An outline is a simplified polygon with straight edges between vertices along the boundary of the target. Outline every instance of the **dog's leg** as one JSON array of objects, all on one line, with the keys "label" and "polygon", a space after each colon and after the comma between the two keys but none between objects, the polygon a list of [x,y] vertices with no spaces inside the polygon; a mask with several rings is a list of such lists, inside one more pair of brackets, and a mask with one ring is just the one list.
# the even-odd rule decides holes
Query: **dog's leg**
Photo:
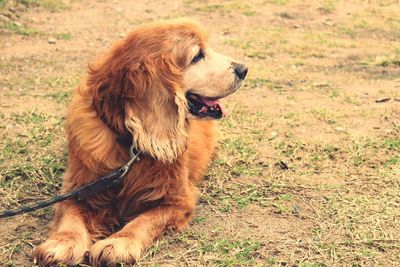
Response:
[{"label": "dog's leg", "polygon": [[40,266],[51,266],[56,264],[75,265],[82,262],[84,255],[89,249],[90,241],[90,237],[84,221],[82,209],[77,204],[72,201],[67,201],[62,203],[58,204],[53,225],[53,230],[48,240],[36,248],[34,252],[34,257]]},{"label": "dog's leg", "polygon": [[185,207],[180,207],[172,205],[157,207],[140,215],[126,225],[118,232],[103,240],[99,241],[93,245],[90,251],[90,255],[93,266],[114,266],[121,262],[133,263],[138,260],[146,248],[148,248],[153,242],[158,237],[166,230],[179,230],[185,227],[194,210],[194,202],[187,206],[188,202],[185,203]]}]

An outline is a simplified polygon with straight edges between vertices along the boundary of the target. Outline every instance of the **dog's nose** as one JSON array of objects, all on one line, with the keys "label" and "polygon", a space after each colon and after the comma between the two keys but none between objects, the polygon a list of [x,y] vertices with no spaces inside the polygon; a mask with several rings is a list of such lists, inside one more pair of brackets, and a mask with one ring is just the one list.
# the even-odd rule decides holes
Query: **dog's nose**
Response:
[{"label": "dog's nose", "polygon": [[248,68],[243,64],[236,64],[234,69],[235,73],[238,77],[239,78],[243,80],[246,76],[248,71]]}]

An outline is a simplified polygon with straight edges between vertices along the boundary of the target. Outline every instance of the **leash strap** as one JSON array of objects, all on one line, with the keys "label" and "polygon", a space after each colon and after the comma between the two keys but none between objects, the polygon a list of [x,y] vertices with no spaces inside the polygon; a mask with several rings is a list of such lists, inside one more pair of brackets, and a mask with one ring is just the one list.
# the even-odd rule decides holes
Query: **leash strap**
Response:
[{"label": "leash strap", "polygon": [[92,182],[72,191],[59,195],[43,201],[38,202],[34,204],[27,206],[23,206],[19,208],[12,210],[5,210],[0,212],[0,218],[5,218],[14,216],[22,213],[29,212],[44,208],[62,201],[69,199],[74,199],[78,201],[81,201],[112,187],[121,183],[124,177],[131,168],[132,164],[140,160],[139,156],[141,152],[136,149],[132,144],[129,149],[130,158],[129,161],[118,169],[113,171],[106,175]]}]

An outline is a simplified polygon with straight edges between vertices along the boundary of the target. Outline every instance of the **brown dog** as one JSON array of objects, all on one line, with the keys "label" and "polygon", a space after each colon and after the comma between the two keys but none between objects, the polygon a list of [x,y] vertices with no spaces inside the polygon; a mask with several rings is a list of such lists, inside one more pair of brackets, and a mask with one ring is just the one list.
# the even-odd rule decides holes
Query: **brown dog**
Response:
[{"label": "brown dog", "polygon": [[200,180],[212,156],[215,144],[214,121],[206,118],[219,118],[223,116],[223,109],[218,100],[236,91],[248,72],[245,66],[215,52],[207,45],[207,36],[199,25],[190,21],[173,21],[154,24],[135,30],[111,49],[104,58],[91,66],[87,79],[77,90],[69,108],[67,125],[69,158],[67,170],[63,178],[63,193],[78,188],[123,165],[129,158],[127,147],[115,140],[117,136],[130,134],[134,145],[142,152],[141,160],[133,166],[121,185],[103,192],[82,202],[66,201],[56,206],[55,215],[48,240],[35,249],[34,256],[41,265],[63,264],[72,265],[83,261],[85,253],[89,251],[91,263],[95,266],[104,264],[113,266],[119,262],[135,262],[161,233],[168,229],[179,230],[186,226],[193,214],[197,197],[196,183]]}]

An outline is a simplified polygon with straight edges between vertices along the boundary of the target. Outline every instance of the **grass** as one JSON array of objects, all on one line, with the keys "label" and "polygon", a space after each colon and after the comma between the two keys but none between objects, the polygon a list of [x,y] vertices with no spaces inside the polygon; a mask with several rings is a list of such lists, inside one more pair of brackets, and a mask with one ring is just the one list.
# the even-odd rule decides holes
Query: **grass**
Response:
[{"label": "grass", "polygon": [[61,32],[56,34],[55,35],[56,39],[61,40],[66,40],[68,41],[72,39],[72,35],[69,33]]},{"label": "grass", "polygon": [[7,22],[1,27],[7,32],[25,36],[33,36],[41,34],[42,33],[38,30],[15,22]]},{"label": "grass", "polygon": [[[63,123],[60,118],[38,113],[33,110],[31,112],[25,113],[13,113],[8,117],[3,118],[6,121],[13,121],[18,129],[18,136],[12,138],[5,136],[0,147],[1,151],[0,164],[2,166],[0,174],[0,185],[4,189],[2,205],[8,207],[15,205],[16,203],[21,204],[21,199],[25,199],[27,194],[31,200],[44,195],[52,195],[60,187],[60,177],[65,169],[66,154],[59,149],[53,152],[49,146],[55,143],[56,133],[60,131]],[[29,186],[23,186],[27,181]]]},{"label": "grass", "polygon": [[[218,12],[219,14],[224,15],[231,14],[237,12],[239,12],[245,16],[254,16],[256,13],[249,4],[245,4],[238,1],[233,1],[235,2],[231,2],[220,4],[210,4],[200,5],[195,8],[195,11],[199,12],[212,13]],[[191,4],[194,2],[191,2],[187,4]]]},{"label": "grass", "polygon": [[61,0],[17,0],[17,2],[25,5],[29,7],[41,7],[46,9],[52,12],[60,11],[66,8],[67,6],[65,2]]}]

